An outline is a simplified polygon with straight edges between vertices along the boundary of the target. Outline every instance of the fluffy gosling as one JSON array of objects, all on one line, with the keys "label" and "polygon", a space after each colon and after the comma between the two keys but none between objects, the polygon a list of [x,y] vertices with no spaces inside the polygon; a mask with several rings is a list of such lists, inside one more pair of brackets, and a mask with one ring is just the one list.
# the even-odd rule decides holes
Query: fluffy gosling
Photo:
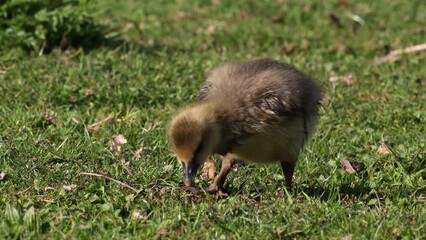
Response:
[{"label": "fluffy gosling", "polygon": [[198,101],[183,109],[174,116],[169,125],[168,134],[172,149],[183,166],[184,182],[185,186],[193,186],[197,170],[211,154],[219,154],[224,156],[220,173],[216,177],[208,191],[214,193],[222,190],[227,175],[234,164],[240,161],[248,161],[258,163],[267,163],[280,162],[284,174],[287,188],[291,188],[293,174],[298,156],[304,144],[312,133],[317,122],[320,97],[320,88],[312,79],[289,65],[273,60],[265,59],[242,63],[229,63],[218,67],[211,72],[198,95]]}]

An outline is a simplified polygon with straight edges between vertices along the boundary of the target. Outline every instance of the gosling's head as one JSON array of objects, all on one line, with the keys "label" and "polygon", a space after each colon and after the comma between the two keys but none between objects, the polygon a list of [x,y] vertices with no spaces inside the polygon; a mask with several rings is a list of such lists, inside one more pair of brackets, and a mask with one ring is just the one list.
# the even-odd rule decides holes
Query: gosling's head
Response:
[{"label": "gosling's head", "polygon": [[208,156],[215,152],[220,142],[221,136],[221,132],[220,127],[215,118],[214,110],[205,105],[200,104],[189,107],[183,110],[174,117],[169,125],[168,134],[172,149],[177,156],[177,159],[183,164],[184,184],[187,186],[193,186],[194,181],[198,168],[204,163]]}]

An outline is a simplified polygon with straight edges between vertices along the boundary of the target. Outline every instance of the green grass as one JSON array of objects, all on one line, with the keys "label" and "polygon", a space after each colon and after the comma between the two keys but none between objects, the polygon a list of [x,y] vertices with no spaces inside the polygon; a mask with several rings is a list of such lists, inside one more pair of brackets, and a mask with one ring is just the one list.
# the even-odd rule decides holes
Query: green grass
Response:
[{"label": "green grass", "polygon": [[[338,238],[350,235],[355,239],[425,239],[426,233],[426,87],[421,84],[426,77],[425,53],[405,55],[396,63],[375,64],[374,60],[386,54],[387,49],[396,49],[423,43],[426,38],[426,6],[423,1],[350,1],[347,7],[339,5],[337,1],[318,2],[314,1],[192,1],[117,1],[109,0],[99,3],[100,21],[111,24],[124,41],[117,47],[101,47],[89,52],[58,52],[40,57],[14,58],[10,55],[0,57],[0,171],[6,174],[0,182],[0,238],[137,239],[154,238],[159,231],[166,237],[192,239],[275,239],[279,238],[318,239]],[[320,81],[327,99],[321,110],[321,120],[316,133],[301,155],[296,169],[293,192],[288,196],[283,187],[283,177],[279,165],[262,166],[246,165],[230,175],[227,182],[231,197],[194,196],[179,189],[182,176],[180,166],[169,150],[164,130],[173,112],[193,99],[208,70],[225,61],[254,59],[263,57],[273,58],[291,63]],[[339,166],[342,159],[364,162],[366,171],[350,176]],[[139,191],[134,192],[109,180],[82,175],[82,172],[99,173],[129,184]],[[112,149],[112,137],[122,133],[128,141],[119,153]],[[383,141],[387,142],[397,155],[380,155],[376,151]],[[343,81],[329,82],[331,75],[343,76],[351,73],[355,82],[347,84]],[[114,114],[114,120],[104,124],[94,131],[87,126]],[[361,26],[348,17],[350,13],[360,16],[365,22]],[[330,22],[330,13],[340,19],[341,28]],[[142,144],[144,149],[140,159],[131,159]],[[198,184],[206,188],[210,181],[198,178]],[[76,189],[67,192],[63,186],[77,185]],[[141,213],[141,219],[133,217],[135,211]],[[132,176],[123,165],[132,170]]]}]

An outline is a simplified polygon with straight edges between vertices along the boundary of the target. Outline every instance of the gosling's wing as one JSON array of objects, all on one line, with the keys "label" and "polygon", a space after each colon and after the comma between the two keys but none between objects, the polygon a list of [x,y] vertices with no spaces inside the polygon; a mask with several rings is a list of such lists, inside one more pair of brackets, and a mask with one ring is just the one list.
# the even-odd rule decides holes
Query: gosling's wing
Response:
[{"label": "gosling's wing", "polygon": [[259,81],[253,81],[250,86],[240,97],[242,99],[240,107],[236,109],[237,114],[232,119],[232,132],[241,138],[269,131],[268,129],[278,126],[286,131],[300,132],[306,135],[309,133],[306,125],[306,121],[316,116],[318,109],[319,94],[314,82],[303,75],[284,72],[273,72]]},{"label": "gosling's wing", "polygon": [[[197,99],[201,101],[208,99],[215,99],[219,101],[223,101],[223,106],[228,109],[226,119],[229,133],[231,134],[233,140],[247,137],[268,131],[269,128],[279,126],[285,128],[289,128],[304,122],[305,118],[316,114],[318,110],[319,90],[316,85],[310,78],[289,65],[270,60],[259,60],[250,62],[243,64],[225,64],[213,70],[210,74],[206,82],[200,90],[198,94]],[[299,131],[306,131],[303,128]]]},{"label": "gosling's wing", "polygon": [[289,100],[282,96],[279,96],[277,92],[272,91],[260,93],[256,96],[255,100],[244,102],[244,105],[234,111],[235,115],[230,116],[231,120],[232,131],[235,135],[243,138],[255,134],[264,132],[269,127],[276,125],[281,125],[288,120],[303,116],[303,114],[299,107]]}]

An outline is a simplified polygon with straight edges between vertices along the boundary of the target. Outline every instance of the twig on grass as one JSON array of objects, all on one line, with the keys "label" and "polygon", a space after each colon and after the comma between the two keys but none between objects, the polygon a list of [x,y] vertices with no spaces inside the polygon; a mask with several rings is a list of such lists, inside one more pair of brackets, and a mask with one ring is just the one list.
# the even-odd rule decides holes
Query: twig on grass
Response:
[{"label": "twig on grass", "polygon": [[86,127],[90,130],[96,130],[96,128],[105,123],[110,121],[114,119],[114,115],[112,114],[108,115],[105,119],[103,119],[98,122],[91,124],[90,124]]},{"label": "twig on grass", "polygon": [[130,189],[138,193],[139,191],[135,188],[126,183],[120,181],[104,175],[96,173],[90,173],[84,172],[79,174],[80,175],[93,176],[95,177],[104,178],[112,181],[118,184],[123,187]]},{"label": "twig on grass", "polygon": [[56,150],[57,151],[64,146],[64,145],[68,139],[68,135],[61,144],[60,144]]},{"label": "twig on grass", "polygon": [[132,169],[128,166],[126,165],[126,161],[123,159],[121,162],[122,167],[127,171],[127,173],[133,177],[134,175]]},{"label": "twig on grass", "polygon": [[398,163],[399,162],[402,160],[400,158],[390,145],[385,141],[383,141],[383,144],[388,148],[390,152]]},{"label": "twig on grass", "polygon": [[426,50],[426,43],[422,43],[424,44],[421,44],[405,48],[401,49],[394,50],[392,51],[388,54],[378,59],[378,63],[385,63],[398,61],[400,59],[401,55],[405,54],[414,53]]}]

